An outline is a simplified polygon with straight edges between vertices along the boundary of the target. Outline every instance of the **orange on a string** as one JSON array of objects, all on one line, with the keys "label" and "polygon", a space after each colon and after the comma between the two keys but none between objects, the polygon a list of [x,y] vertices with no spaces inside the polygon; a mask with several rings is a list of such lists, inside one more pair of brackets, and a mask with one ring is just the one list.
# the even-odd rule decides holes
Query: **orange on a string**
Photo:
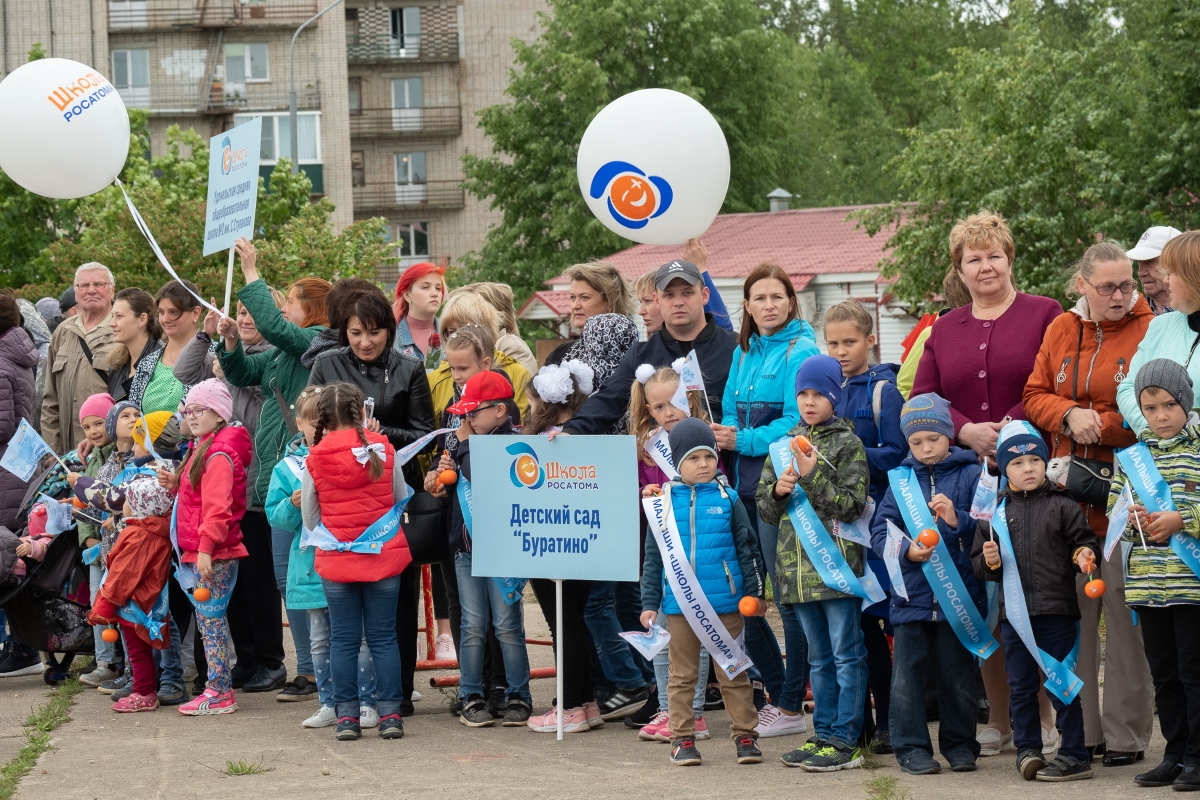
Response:
[{"label": "orange on a string", "polygon": [[208,602],[211,598],[211,591],[204,587],[197,587],[193,592],[194,599],[199,602]]},{"label": "orange on a string", "polygon": [[739,602],[739,612],[744,616],[755,616],[759,613],[760,607],[760,602],[756,597],[750,596],[744,596]]}]

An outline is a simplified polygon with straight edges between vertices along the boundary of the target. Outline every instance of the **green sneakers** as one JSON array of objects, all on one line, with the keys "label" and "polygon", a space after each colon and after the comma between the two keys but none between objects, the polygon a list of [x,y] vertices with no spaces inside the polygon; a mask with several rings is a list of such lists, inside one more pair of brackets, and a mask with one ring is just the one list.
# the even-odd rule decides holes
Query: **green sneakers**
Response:
[{"label": "green sneakers", "polygon": [[813,754],[799,764],[802,769],[811,772],[830,772],[861,767],[864,761],[862,749],[856,745],[848,745],[835,737],[826,742]]},{"label": "green sneakers", "polygon": [[781,757],[781,761],[787,766],[792,767],[801,767],[804,762],[818,752],[821,748],[825,746],[825,742],[816,736],[811,736],[804,745],[799,748],[785,754]]}]

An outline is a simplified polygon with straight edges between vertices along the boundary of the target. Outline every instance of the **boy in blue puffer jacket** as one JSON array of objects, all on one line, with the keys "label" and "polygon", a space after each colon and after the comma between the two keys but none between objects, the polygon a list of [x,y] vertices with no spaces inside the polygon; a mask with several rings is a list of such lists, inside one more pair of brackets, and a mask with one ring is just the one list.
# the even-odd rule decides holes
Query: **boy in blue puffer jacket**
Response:
[{"label": "boy in blue puffer jacket", "polygon": [[[972,653],[961,644],[947,619],[947,610],[938,603],[921,565],[932,557],[934,550],[909,542],[900,550],[899,561],[908,598],[892,593],[890,615],[894,631],[894,660],[890,724],[892,746],[902,770],[909,774],[939,773],[941,765],[934,760],[924,703],[927,663],[931,655],[936,655],[939,720],[939,749],[954,771],[973,771],[981,749],[976,737],[975,665]],[[913,470],[924,502],[937,513],[938,534],[946,545],[963,586],[982,618],[987,618],[986,593],[969,560],[977,523],[968,513],[981,470],[975,452],[950,445],[954,432],[949,403],[933,393],[913,396],[903,408],[900,420],[912,454],[900,464]],[[882,557],[887,545],[887,522],[910,535],[891,488],[886,490],[871,527],[872,548]]]},{"label": "boy in blue puffer jacket", "polygon": [[[716,440],[709,426],[697,418],[688,418],[677,423],[668,435],[673,462],[681,477],[663,487],[670,497],[669,510],[678,532],[672,531],[695,574],[698,586],[731,638],[737,639],[745,624],[738,607],[743,596],[762,598],[764,591],[761,552],[743,504],[717,474]],[[700,753],[695,749],[693,704],[701,641],[688,622],[697,606],[688,605],[685,613],[668,582],[655,531],[647,535],[641,587],[643,626],[651,628],[661,606],[671,638],[669,644],[668,716],[672,747],[671,762],[684,766],[700,764]],[[731,678],[721,669],[716,670],[735,745],[738,763],[761,763],[755,730],[758,720],[751,681],[744,671]],[[765,603],[759,599],[759,608],[765,611]]]}]

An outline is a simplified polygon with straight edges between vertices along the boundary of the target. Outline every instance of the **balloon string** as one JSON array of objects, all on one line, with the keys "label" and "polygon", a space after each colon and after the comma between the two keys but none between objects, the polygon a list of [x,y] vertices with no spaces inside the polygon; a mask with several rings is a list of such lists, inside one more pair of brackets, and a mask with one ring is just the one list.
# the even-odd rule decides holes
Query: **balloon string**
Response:
[{"label": "balloon string", "polygon": [[184,281],[175,271],[169,263],[141,215],[133,203],[119,178],[114,178],[114,182],[121,190],[136,226],[149,243],[158,260],[168,273],[204,307],[223,317],[227,316],[221,310],[212,305],[190,289]]}]

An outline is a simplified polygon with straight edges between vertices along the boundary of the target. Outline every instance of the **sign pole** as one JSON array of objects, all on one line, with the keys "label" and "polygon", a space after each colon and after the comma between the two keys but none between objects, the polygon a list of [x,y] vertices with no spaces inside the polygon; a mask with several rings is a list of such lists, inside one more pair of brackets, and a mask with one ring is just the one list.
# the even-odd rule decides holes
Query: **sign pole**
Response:
[{"label": "sign pole", "polygon": [[234,247],[230,247],[228,254],[228,259],[224,303],[222,310],[222,315],[228,318],[228,311],[230,306],[234,261],[236,251]]},{"label": "sign pole", "polygon": [[563,583],[562,579],[555,579],[556,601],[556,622],[557,626],[556,649],[557,735],[557,741],[563,741],[563,730],[564,682],[563,673],[564,669],[563,658]]}]

